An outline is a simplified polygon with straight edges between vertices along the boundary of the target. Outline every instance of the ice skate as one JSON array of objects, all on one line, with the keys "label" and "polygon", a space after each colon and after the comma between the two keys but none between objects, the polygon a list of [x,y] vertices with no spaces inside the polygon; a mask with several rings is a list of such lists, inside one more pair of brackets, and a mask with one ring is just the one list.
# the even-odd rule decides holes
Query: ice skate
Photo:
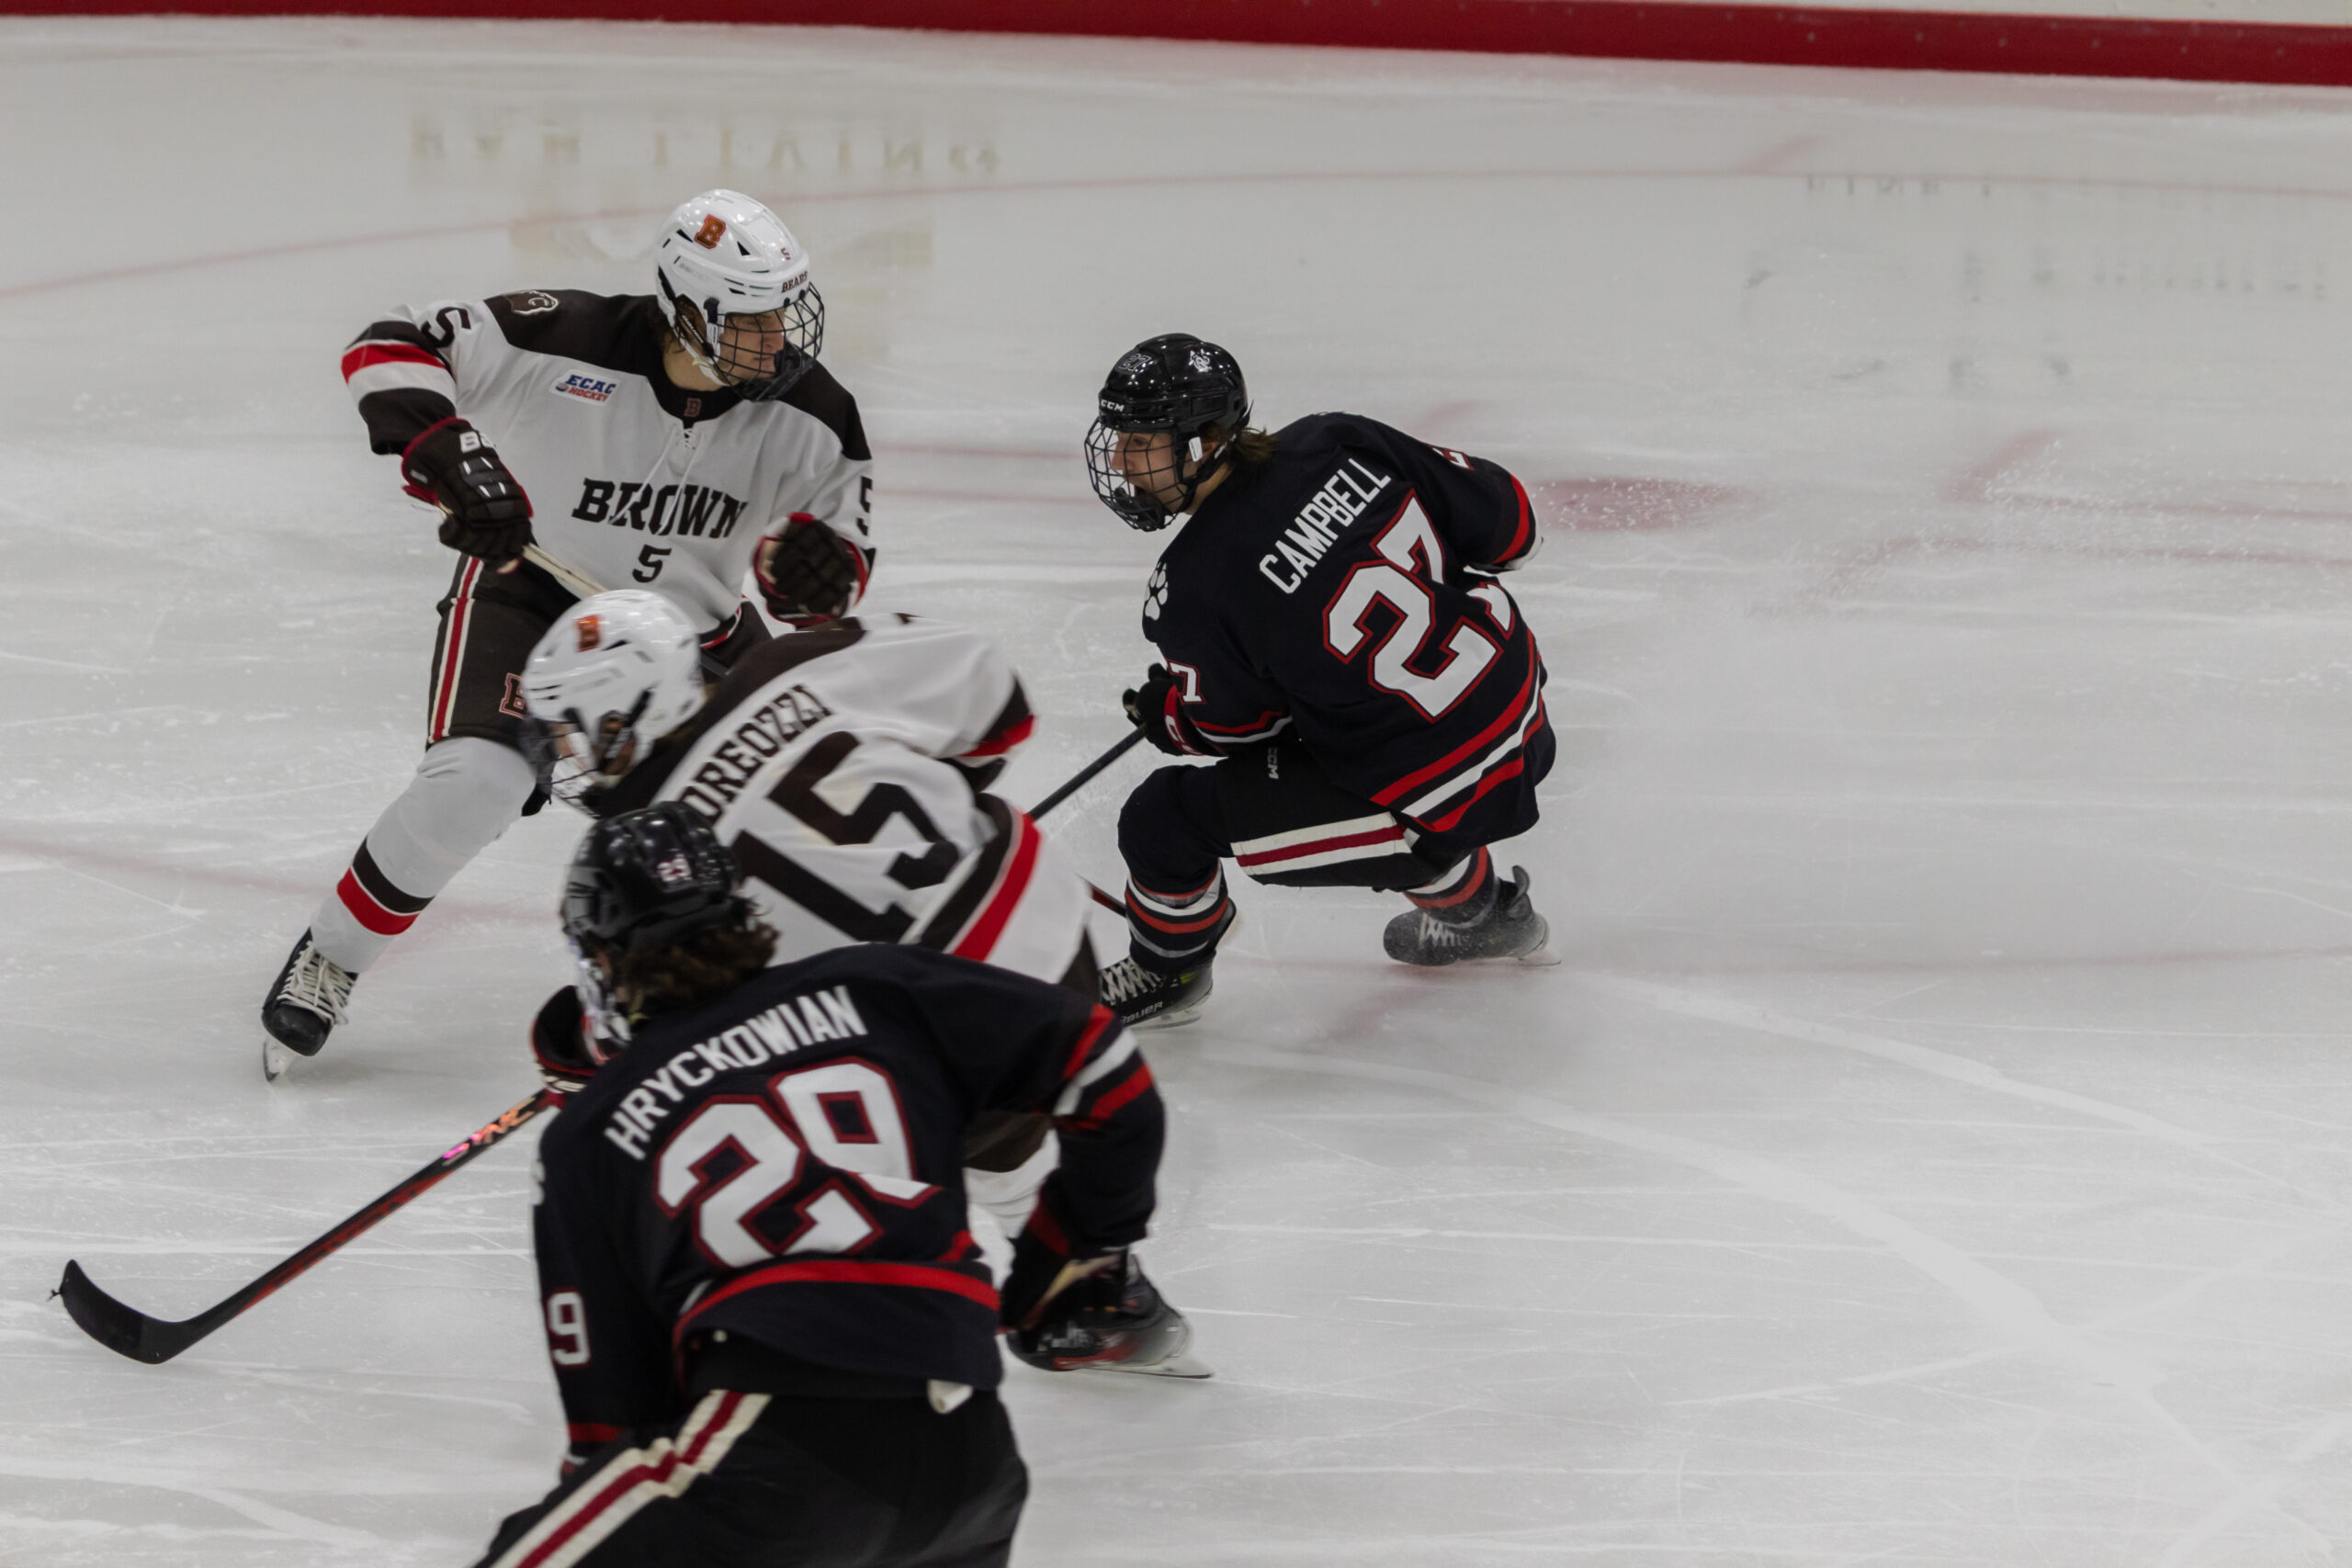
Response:
[{"label": "ice skate", "polygon": [[1049,1371],[1110,1371],[1198,1380],[1213,1376],[1212,1369],[1189,1354],[1192,1337],[1189,1322],[1161,1296],[1130,1252],[1114,1268],[1071,1284],[1055,1304],[1059,1308],[1048,1322],[1010,1335],[1012,1353],[1027,1364]]},{"label": "ice skate", "polygon": [[1132,1027],[1166,1028],[1193,1022],[1213,990],[1213,959],[1204,959],[1194,967],[1173,976],[1145,969],[1131,958],[1123,958],[1101,970],[1099,980],[1101,1001]]},{"label": "ice skate", "polygon": [[263,1063],[266,1079],[274,1082],[286,1072],[296,1056],[316,1056],[334,1027],[347,1021],[347,1002],[357,976],[329,961],[317,948],[308,929],[295,945],[261,1009],[264,1027]]},{"label": "ice skate", "polygon": [[1536,965],[1557,964],[1558,958],[1547,950],[1548,923],[1531,905],[1532,878],[1523,867],[1514,867],[1511,880],[1471,913],[1413,908],[1393,918],[1384,931],[1384,950],[1393,960],[1419,966],[1445,966],[1455,963],[1508,959]]}]

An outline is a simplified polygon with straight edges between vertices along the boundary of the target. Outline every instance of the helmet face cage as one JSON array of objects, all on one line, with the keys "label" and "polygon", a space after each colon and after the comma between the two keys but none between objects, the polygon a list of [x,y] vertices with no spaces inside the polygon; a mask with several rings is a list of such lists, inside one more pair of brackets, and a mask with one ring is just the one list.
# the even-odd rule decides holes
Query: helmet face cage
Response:
[{"label": "helmet face cage", "polygon": [[697,302],[674,296],[665,276],[662,281],[678,340],[701,369],[747,400],[763,401],[779,398],[815,367],[822,348],[824,317],[823,299],[812,283],[802,288],[774,310],[729,314],[716,297]]},{"label": "helmet face cage", "polygon": [[[1247,424],[1250,409],[1239,367],[1226,350],[1187,334],[1167,334],[1138,344],[1115,364],[1098,399],[1098,415],[1084,442],[1090,482],[1102,502],[1133,528],[1153,532],[1193,509],[1200,487],[1225,465],[1224,451],[1205,452],[1203,434],[1213,428],[1228,436]],[[1122,437],[1164,433],[1170,438],[1148,467],[1131,473],[1141,446]],[[1158,493],[1170,489],[1178,492],[1172,504]]]},{"label": "helmet face cage", "polygon": [[524,751],[538,774],[539,785],[552,797],[593,816],[589,797],[619,783],[643,754],[638,723],[652,698],[650,687],[640,692],[628,713],[606,711],[592,725],[578,708],[566,708],[558,719],[526,718],[524,723]]}]

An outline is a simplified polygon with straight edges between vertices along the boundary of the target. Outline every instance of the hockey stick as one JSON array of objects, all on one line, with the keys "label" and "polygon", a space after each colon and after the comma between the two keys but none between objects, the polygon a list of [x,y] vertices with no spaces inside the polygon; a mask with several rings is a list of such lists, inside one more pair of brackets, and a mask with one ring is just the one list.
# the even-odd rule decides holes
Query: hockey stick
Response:
[{"label": "hockey stick", "polygon": [[[1132,731],[1083,768],[1074,776],[1051,793],[1027,814],[1034,821],[1063,802],[1145,738],[1143,732],[1137,729]],[[1097,904],[1125,918],[1127,912],[1124,903],[1090,881],[1086,885]]]},{"label": "hockey stick", "polygon": [[118,1301],[95,1284],[74,1260],[66,1264],[61,1284],[52,1294],[62,1298],[73,1321],[100,1344],[130,1359],[152,1365],[166,1361],[232,1320],[532,1120],[549,1104],[553,1092],[544,1088],[469,1134],[465,1139],[226,1300],[187,1320],[171,1322],[151,1317]]},{"label": "hockey stick", "polygon": [[1027,815],[1034,820],[1042,817],[1053,809],[1145,739],[1143,731],[1136,728],[1115,743],[1028,811]]}]

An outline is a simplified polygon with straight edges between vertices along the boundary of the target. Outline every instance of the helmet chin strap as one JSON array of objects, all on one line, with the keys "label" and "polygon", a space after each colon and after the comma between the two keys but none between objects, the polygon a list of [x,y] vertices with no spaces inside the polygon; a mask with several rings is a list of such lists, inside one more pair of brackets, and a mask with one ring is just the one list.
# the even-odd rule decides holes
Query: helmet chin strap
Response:
[{"label": "helmet chin strap", "polygon": [[1189,457],[1194,467],[1193,474],[1182,483],[1180,502],[1168,510],[1170,517],[1190,515],[1195,509],[1200,488],[1214,476],[1223,470],[1230,445],[1229,439],[1220,444],[1209,461],[1204,462],[1204,447],[1198,434],[1189,439]]}]

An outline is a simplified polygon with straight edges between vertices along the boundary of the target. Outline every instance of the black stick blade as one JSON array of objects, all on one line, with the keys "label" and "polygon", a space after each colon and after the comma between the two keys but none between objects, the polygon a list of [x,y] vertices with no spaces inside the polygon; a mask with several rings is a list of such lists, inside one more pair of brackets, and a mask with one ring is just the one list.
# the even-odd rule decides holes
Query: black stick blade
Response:
[{"label": "black stick blade", "polygon": [[74,1322],[101,1345],[123,1356],[152,1366],[169,1359],[203,1335],[195,1324],[172,1324],[153,1319],[118,1301],[95,1284],[75,1261],[69,1260],[57,1291]]}]

